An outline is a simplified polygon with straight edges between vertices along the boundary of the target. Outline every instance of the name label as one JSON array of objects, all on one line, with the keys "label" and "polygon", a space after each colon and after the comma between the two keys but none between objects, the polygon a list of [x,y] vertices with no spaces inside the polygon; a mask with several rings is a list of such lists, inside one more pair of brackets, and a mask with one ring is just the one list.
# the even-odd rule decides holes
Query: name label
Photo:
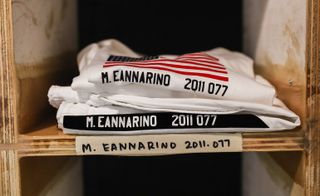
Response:
[{"label": "name label", "polygon": [[167,134],[165,135],[141,135],[119,136],[76,136],[76,153],[79,155],[123,155],[127,156],[134,155],[144,155],[148,156],[155,155],[164,155],[177,154],[198,153],[225,152],[242,152],[242,134]]},{"label": "name label", "polygon": [[127,114],[105,115],[86,115],[68,116],[64,116],[63,127],[68,129],[94,131],[115,131],[128,132],[137,130],[174,129],[180,128],[187,129],[194,129],[229,128],[269,128],[261,119],[254,115],[246,114],[236,115],[238,114],[228,115],[200,114],[162,112],[164,113],[139,113]]}]

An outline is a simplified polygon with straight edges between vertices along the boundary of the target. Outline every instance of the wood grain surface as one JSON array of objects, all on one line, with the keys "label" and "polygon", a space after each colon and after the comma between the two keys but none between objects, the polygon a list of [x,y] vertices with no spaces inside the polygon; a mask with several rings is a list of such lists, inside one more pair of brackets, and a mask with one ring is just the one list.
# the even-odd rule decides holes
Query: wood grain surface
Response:
[{"label": "wood grain surface", "polygon": [[304,175],[305,182],[304,187],[306,196],[313,196],[320,195],[320,148],[319,144],[320,134],[319,130],[320,128],[320,93],[319,89],[320,65],[320,7],[320,0],[308,0],[308,7],[307,14],[308,12],[307,31],[307,49],[306,53],[307,75],[307,116],[308,122],[307,126],[308,128],[306,132],[305,131],[305,136],[309,144],[306,149],[304,154],[305,158],[305,164],[304,162],[305,171]]},{"label": "wood grain surface", "polygon": [[[24,158],[39,157],[37,161],[41,162],[41,158],[48,156],[75,156],[75,136],[63,134],[52,121],[46,124],[49,115],[47,102],[44,104],[46,90],[53,81],[58,81],[64,72],[66,66],[72,63],[71,58],[75,56],[75,50],[67,50],[62,53],[53,52],[51,57],[50,50],[46,52],[46,58],[32,62],[23,63],[20,59],[17,65],[14,56],[14,39],[12,12],[12,0],[0,0],[0,42],[1,46],[0,61],[0,98],[1,102],[0,125],[0,195],[7,196],[17,196],[21,194],[20,187],[20,172],[26,172],[24,167],[20,171],[20,160]],[[271,62],[272,58],[263,57],[264,61],[272,67],[267,68],[258,65],[257,71],[271,81],[279,91],[279,95],[290,108],[301,116],[303,124],[299,129],[290,131],[267,133],[243,133],[243,150],[247,152],[254,152],[297,151],[301,152],[303,156],[289,156],[295,166],[302,161],[302,170],[298,173],[297,184],[302,185],[305,195],[310,196],[320,195],[320,152],[319,143],[320,115],[319,111],[320,101],[319,87],[320,67],[320,52],[319,48],[320,40],[320,0],[307,0],[307,27],[305,43],[306,47],[305,62],[306,67],[301,67],[301,62],[291,58],[282,65],[275,62]],[[273,156],[273,160],[291,176],[296,173],[298,166],[293,168],[291,164],[287,164],[282,155]],[[291,41],[292,46],[304,47],[303,43],[293,37],[289,27],[286,32]],[[50,31],[44,31],[44,38],[51,38],[50,29],[50,21],[52,17],[49,11],[48,26],[44,25]],[[56,164],[52,165],[53,170],[57,170],[59,164],[64,163],[64,159],[56,159]],[[300,52],[290,50],[288,55],[292,57]],[[23,166],[28,166],[31,162],[26,162]],[[25,177],[33,174],[24,173]],[[38,97],[33,99],[32,94]],[[75,31],[72,36],[77,36]],[[66,75],[71,73],[70,69]],[[62,18],[63,14],[58,15]],[[37,93],[33,93],[36,89]]]}]

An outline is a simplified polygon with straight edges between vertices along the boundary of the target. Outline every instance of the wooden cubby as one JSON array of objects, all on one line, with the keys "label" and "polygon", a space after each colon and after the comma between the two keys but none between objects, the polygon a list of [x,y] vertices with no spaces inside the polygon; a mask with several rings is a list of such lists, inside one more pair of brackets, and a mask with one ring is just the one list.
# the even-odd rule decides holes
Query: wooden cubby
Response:
[{"label": "wooden cubby", "polygon": [[[0,61],[0,90],[1,106],[0,139],[0,195],[6,196],[13,195],[53,195],[61,193],[72,195],[82,194],[79,188],[81,183],[66,180],[67,186],[54,179],[77,178],[67,171],[79,172],[81,165],[75,150],[75,135],[64,135],[56,126],[53,115],[53,110],[48,107],[46,94],[49,86],[62,81],[68,81],[75,72],[75,68],[69,65],[75,65],[75,57],[78,47],[76,22],[77,0],[67,0],[48,1],[32,0],[27,3],[19,0],[1,0],[0,5],[0,42],[1,46]],[[244,51],[254,58],[257,64],[256,72],[267,78],[277,88],[279,96],[287,105],[301,117],[302,126],[294,130],[277,132],[253,133],[243,133],[243,152],[258,152],[269,158],[260,159],[270,170],[279,171],[276,175],[283,172],[300,188],[287,190],[288,195],[300,195],[311,196],[320,195],[320,154],[319,139],[320,117],[319,113],[320,99],[319,91],[320,63],[320,0],[283,0],[279,1],[265,0],[244,0],[243,6],[244,14]],[[282,44],[289,40],[288,44],[283,46],[287,56],[285,65],[277,64],[271,43]],[[29,43],[34,42],[35,48],[29,45],[34,53],[26,52],[26,48],[20,40],[34,38]],[[42,31],[43,37],[37,34],[26,35],[23,30],[28,28],[33,28],[34,32]],[[271,28],[283,28],[282,34],[275,34]],[[279,22],[277,27],[273,26],[275,20],[288,20],[283,22]],[[280,12],[279,8],[284,7],[287,1],[286,9]],[[66,177],[59,169],[65,168]],[[43,10],[36,8],[41,2]],[[77,165],[76,169],[70,169],[72,164]],[[26,60],[31,55],[35,55],[30,61]],[[33,182],[32,176],[36,176]]]}]

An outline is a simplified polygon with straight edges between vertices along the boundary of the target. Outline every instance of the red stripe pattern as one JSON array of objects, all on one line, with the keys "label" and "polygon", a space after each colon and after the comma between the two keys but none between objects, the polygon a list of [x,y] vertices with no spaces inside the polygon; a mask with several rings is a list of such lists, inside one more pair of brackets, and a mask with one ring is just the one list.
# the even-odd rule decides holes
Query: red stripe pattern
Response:
[{"label": "red stripe pattern", "polygon": [[182,75],[203,77],[215,80],[223,81],[225,82],[229,81],[228,73],[224,65],[220,63],[218,58],[214,57],[202,52],[193,53],[182,55],[174,59],[164,58],[166,57],[155,58],[149,59],[146,57],[141,58],[141,60],[137,58],[122,57],[118,57],[109,59],[104,63],[103,67],[106,68],[111,67],[124,66],[136,68],[159,70],[163,71],[170,72]]}]

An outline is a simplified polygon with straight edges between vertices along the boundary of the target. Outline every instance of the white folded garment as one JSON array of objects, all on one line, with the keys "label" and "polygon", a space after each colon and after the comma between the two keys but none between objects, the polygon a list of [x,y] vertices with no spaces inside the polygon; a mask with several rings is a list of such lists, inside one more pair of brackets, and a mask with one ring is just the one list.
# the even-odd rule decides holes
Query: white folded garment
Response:
[{"label": "white folded garment", "polygon": [[49,88],[48,93],[48,100],[50,104],[51,105],[56,108],[59,108],[62,102],[73,103],[81,103],[85,104],[89,106],[93,106],[97,107],[107,105],[111,105],[106,102],[107,101],[101,100],[100,95],[94,94],[89,94],[87,95],[87,99],[80,101],[80,98],[79,93],[68,86],[61,86],[53,85]]},{"label": "white folded garment", "polygon": [[78,56],[79,69],[80,75],[73,80],[71,87],[52,86],[48,93],[49,103],[58,109],[57,116],[58,125],[65,133],[82,134],[133,134],[156,133],[183,133],[206,132],[238,132],[275,131],[295,128],[300,125],[300,118],[287,108],[276,96],[275,90],[270,83],[260,76],[254,75],[252,60],[241,53],[233,52],[220,48],[204,52],[193,53],[180,56],[169,55],[142,57],[117,40],[106,40],[96,44],[92,44],[81,51]]},{"label": "white folded garment", "polygon": [[[65,133],[82,134],[130,134],[153,133],[183,133],[206,132],[239,132],[262,131],[273,131],[291,129],[300,125],[299,117],[285,107],[281,101],[277,99],[277,104],[273,106],[246,102],[222,100],[190,98],[189,99],[169,98],[153,98],[125,95],[114,95],[106,97],[99,95],[91,95],[89,99],[84,103],[69,103],[68,100],[75,100],[66,94],[77,96],[75,92],[69,88],[60,87],[54,86],[49,91],[49,103],[56,103],[51,100],[57,100],[55,93],[59,98],[61,105],[54,105],[59,107],[57,114],[57,119],[59,127],[63,129]],[[205,119],[207,124],[200,123],[198,119]],[[151,126],[151,117],[157,122]],[[136,126],[132,125],[132,119],[136,119]],[[110,122],[106,124],[108,118]],[[65,91],[62,94],[60,90]],[[143,121],[144,117],[148,119]],[[130,123],[126,124],[129,119]]]},{"label": "white folded garment", "polygon": [[273,131],[293,128],[299,124],[299,118],[292,116],[285,118],[279,115],[275,117],[271,115],[265,114],[248,113],[244,111],[234,112],[227,111],[225,115],[223,112],[210,112],[210,110],[197,112],[190,111],[168,112],[163,112],[156,110],[146,110],[146,107],[142,110],[125,107],[108,105],[99,107],[95,107],[80,103],[72,103],[62,102],[59,108],[57,115],[58,126],[66,133],[79,134],[136,134],[159,133],[188,133],[211,132],[242,132]]},{"label": "white folded garment", "polygon": [[[87,99],[88,94],[94,93],[99,94],[126,94],[143,95],[147,97],[159,97],[153,93],[162,89],[161,97],[173,97],[171,92],[175,92],[175,97],[192,97],[242,101],[259,103],[272,105],[275,95],[275,90],[269,83],[260,83],[263,79],[255,77],[253,71],[253,63],[251,59],[242,54],[219,48],[204,52],[193,53],[180,56],[169,55],[142,57],[135,53],[119,42],[114,40],[108,40],[86,48],[80,54],[80,75],[73,79],[72,88],[79,92],[81,101]],[[131,88],[135,88],[134,92],[132,92]]]}]

